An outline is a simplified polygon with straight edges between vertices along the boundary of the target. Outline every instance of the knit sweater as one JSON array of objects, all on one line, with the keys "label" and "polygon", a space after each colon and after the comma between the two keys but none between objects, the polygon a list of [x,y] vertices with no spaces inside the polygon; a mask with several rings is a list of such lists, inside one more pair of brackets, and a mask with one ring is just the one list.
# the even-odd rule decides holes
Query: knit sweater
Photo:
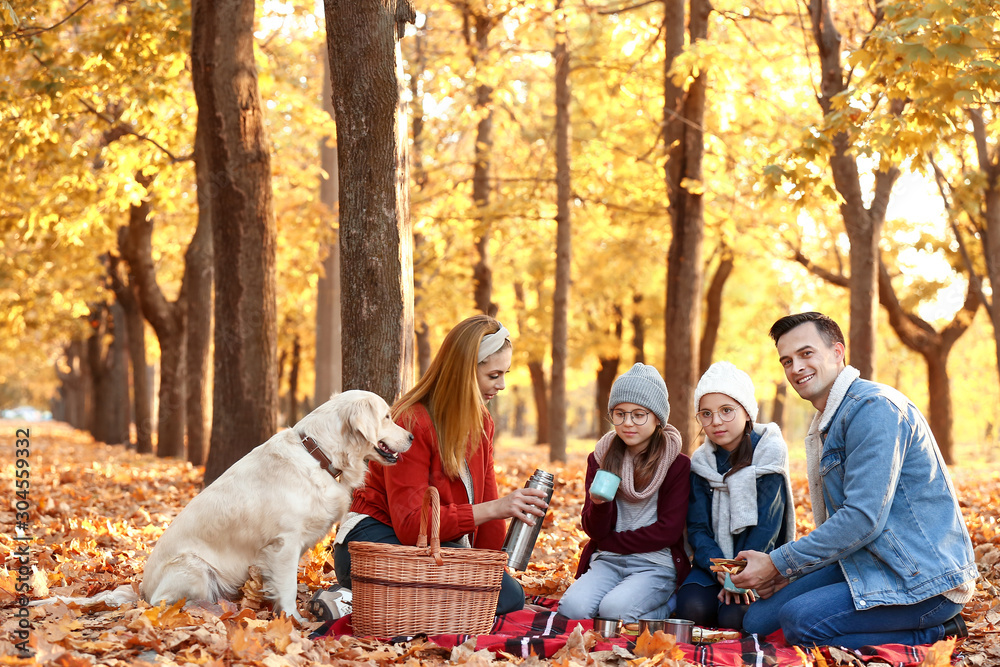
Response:
[{"label": "knit sweater", "polygon": [[470,503],[467,488],[461,478],[449,479],[444,472],[436,431],[429,414],[423,404],[412,407],[412,423],[403,415],[396,421],[414,434],[413,444],[394,466],[383,466],[374,462],[370,464],[365,486],[355,491],[350,511],[369,516],[392,527],[401,543],[415,546],[419,532],[420,512],[423,496],[428,486],[434,485],[440,492],[440,537],[442,542],[455,542],[468,535],[474,548],[501,549],[507,524],[501,519],[488,521],[476,527],[473,514],[473,505],[497,499],[498,493],[494,470],[493,449],[494,421],[484,409],[484,433],[476,450],[467,459],[474,497]]}]

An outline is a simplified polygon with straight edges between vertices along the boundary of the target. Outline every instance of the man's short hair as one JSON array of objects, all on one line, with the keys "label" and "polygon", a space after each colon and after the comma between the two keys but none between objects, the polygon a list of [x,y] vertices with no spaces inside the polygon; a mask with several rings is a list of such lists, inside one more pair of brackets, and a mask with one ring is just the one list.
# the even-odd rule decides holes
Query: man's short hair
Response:
[{"label": "man's short hair", "polygon": [[770,337],[777,343],[781,336],[793,329],[807,322],[813,322],[824,341],[831,346],[838,342],[846,347],[845,339],[839,325],[831,318],[819,312],[812,311],[782,317],[773,324],[769,332]]}]

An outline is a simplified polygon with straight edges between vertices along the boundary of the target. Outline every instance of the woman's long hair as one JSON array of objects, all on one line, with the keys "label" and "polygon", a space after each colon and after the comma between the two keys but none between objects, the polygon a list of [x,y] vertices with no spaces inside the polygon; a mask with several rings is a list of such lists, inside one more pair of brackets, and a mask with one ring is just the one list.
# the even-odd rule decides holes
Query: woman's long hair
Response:
[{"label": "woman's long hair", "polygon": [[[636,491],[642,491],[653,477],[657,468],[659,460],[666,448],[666,436],[662,425],[658,425],[651,436],[649,444],[643,452],[636,456],[634,463],[634,487]],[[621,437],[616,433],[606,454],[603,459],[601,468],[620,477],[622,469],[623,460],[628,447]]]},{"label": "woman's long hair", "polygon": [[751,437],[752,427],[752,421],[747,418],[742,438],[738,446],[729,453],[729,460],[731,467],[729,471],[723,475],[723,479],[752,464],[753,456],[753,449]]},{"label": "woman's long hair", "polygon": [[[463,460],[476,450],[484,431],[484,406],[476,375],[479,346],[484,336],[499,331],[501,323],[486,315],[476,315],[460,322],[448,333],[426,372],[407,393],[397,400],[392,409],[393,419],[404,416],[404,428],[416,418],[410,408],[419,402],[425,406],[435,427],[444,470],[450,479],[458,479]],[[508,339],[500,349],[512,346]]]}]

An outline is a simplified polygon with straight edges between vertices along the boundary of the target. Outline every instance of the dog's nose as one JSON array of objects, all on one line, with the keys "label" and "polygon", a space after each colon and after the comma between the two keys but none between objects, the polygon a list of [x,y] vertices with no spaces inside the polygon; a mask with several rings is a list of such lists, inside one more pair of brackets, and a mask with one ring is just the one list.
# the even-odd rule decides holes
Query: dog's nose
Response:
[{"label": "dog's nose", "polygon": [[408,438],[411,443],[414,439],[414,435],[412,433],[408,433]]}]

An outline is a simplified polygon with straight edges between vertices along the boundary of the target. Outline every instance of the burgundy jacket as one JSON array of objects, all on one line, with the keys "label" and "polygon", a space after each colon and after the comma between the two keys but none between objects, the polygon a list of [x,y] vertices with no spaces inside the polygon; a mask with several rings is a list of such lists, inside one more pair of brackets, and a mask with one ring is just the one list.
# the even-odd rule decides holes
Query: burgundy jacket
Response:
[{"label": "burgundy jacket", "polygon": [[585,485],[587,491],[582,516],[582,528],[591,538],[584,547],[576,574],[577,579],[588,570],[592,555],[599,550],[623,554],[633,554],[670,548],[676,572],[676,587],[681,585],[692,568],[684,548],[684,535],[690,486],[690,458],[683,453],[679,454],[669,469],[659,490],[657,504],[657,521],[648,526],[633,530],[619,532],[615,530],[617,515],[617,502],[594,504],[589,493],[590,486],[599,467],[595,455],[590,453]]}]

